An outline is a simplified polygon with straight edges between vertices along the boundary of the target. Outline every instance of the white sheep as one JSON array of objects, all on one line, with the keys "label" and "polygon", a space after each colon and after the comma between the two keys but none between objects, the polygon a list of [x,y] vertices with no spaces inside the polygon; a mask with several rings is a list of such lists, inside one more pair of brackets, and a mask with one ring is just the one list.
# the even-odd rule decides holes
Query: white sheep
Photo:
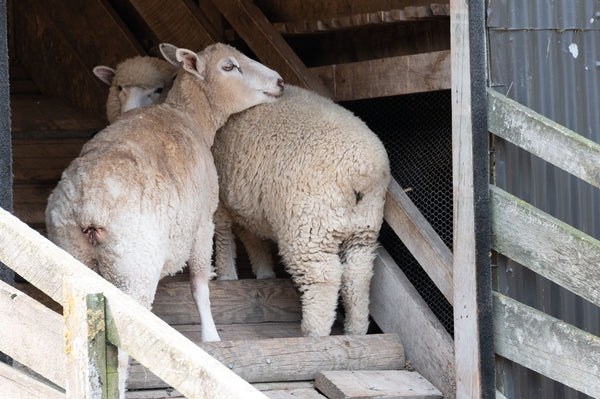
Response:
[{"label": "white sheep", "polygon": [[[212,273],[211,260],[214,226],[213,217],[218,201],[217,175],[210,149],[217,129],[222,126],[230,115],[261,103],[273,101],[283,93],[283,82],[277,73],[250,59],[228,45],[216,44],[197,54],[186,49],[177,49],[175,56],[182,66],[165,103],[132,110],[100,132],[84,146],[80,154],[64,172],[58,185],[49,197],[46,218],[49,238],[112,283],[147,307],[151,307],[159,278],[180,271],[187,261],[191,275],[191,285],[202,323],[202,340],[207,341],[220,340],[210,310],[208,283]],[[124,398],[128,356],[119,350],[119,397]]]},{"label": "white sheep", "polygon": [[338,296],[340,292],[346,309],[345,330],[346,334],[365,334],[368,327],[369,289],[378,234],[383,218],[383,210],[390,174],[387,154],[380,140],[362,121],[347,110],[329,100],[306,90],[288,85],[282,98],[277,103],[260,105],[234,116],[217,132],[213,149],[220,184],[220,202],[215,218],[215,259],[217,275],[222,279],[236,279],[232,225],[246,248],[254,271],[258,278],[274,277],[272,261],[266,239],[276,242],[285,265],[302,294],[302,332],[306,335],[329,335],[334,320]]},{"label": "white sheep", "polygon": [[172,86],[177,69],[170,63],[162,59],[146,56],[136,56],[123,61],[114,69],[107,66],[100,65],[93,68],[93,73],[102,81],[110,86],[109,93],[106,104],[106,112],[109,123],[113,123],[119,115],[135,108],[164,102],[168,92]]}]

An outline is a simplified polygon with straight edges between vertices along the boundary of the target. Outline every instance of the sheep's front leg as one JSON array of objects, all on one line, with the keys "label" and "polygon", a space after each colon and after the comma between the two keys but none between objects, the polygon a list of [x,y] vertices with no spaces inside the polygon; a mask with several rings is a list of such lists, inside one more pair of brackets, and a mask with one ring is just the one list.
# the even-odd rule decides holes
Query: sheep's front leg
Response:
[{"label": "sheep's front leg", "polygon": [[192,256],[189,260],[189,264],[191,279],[191,285],[192,293],[196,303],[202,324],[201,331],[201,337],[203,342],[220,340],[213,318],[210,305],[209,290],[208,284],[212,274],[211,258],[212,252],[212,239],[214,228],[212,223],[201,224],[201,231],[197,232],[192,251]]}]

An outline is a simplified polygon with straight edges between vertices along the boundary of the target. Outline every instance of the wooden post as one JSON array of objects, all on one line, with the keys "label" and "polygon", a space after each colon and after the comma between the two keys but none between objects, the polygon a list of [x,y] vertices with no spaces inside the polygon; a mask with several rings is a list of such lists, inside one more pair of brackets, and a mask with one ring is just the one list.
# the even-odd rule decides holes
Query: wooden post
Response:
[{"label": "wooden post", "polygon": [[495,396],[491,292],[491,275],[489,253],[489,210],[486,102],[484,0],[450,0],[451,18],[452,112],[453,149],[454,235],[453,255],[455,344],[457,399],[491,398]]},{"label": "wooden post", "polygon": [[[116,350],[107,351],[106,338],[105,303],[103,293],[87,294],[81,285],[76,283],[76,279],[70,280],[65,278],[64,290],[65,350],[67,361],[66,397],[76,399],[110,399],[118,397],[116,366]],[[106,372],[109,364],[111,373]]]}]

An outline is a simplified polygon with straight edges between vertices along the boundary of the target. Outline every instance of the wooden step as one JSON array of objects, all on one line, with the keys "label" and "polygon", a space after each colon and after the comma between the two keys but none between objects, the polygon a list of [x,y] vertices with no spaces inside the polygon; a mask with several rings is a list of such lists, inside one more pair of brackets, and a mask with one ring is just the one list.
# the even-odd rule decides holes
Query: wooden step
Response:
[{"label": "wooden step", "polygon": [[[310,380],[314,379],[318,372],[324,370],[377,370],[400,369],[405,365],[404,351],[399,337],[395,334],[371,334],[373,335],[351,336],[304,337],[252,340],[226,341],[207,343],[198,343],[199,346],[249,382],[289,381]],[[167,388],[166,384],[152,374],[140,365],[134,362],[130,368],[128,384],[131,389],[152,389]]]},{"label": "wooden step", "polygon": [[360,371],[322,371],[316,377],[314,386],[330,399],[366,399],[370,398],[383,399],[433,399],[442,398],[442,393],[418,373],[404,370]]}]

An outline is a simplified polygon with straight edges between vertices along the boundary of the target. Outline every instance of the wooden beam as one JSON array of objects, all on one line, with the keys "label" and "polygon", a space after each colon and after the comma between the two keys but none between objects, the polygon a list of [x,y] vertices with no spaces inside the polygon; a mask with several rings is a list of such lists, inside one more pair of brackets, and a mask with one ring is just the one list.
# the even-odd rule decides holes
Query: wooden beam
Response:
[{"label": "wooden beam", "polygon": [[492,246],[495,250],[600,307],[600,291],[597,276],[600,259],[600,241],[580,231],[494,186],[490,186]]},{"label": "wooden beam", "polygon": [[250,0],[222,0],[213,2],[232,26],[253,51],[262,63],[279,72],[286,82],[312,90],[326,97],[331,98],[331,94],[322,81],[307,68],[279,33],[267,19],[259,8]]},{"label": "wooden beam", "polygon": [[51,386],[46,383],[8,365],[4,363],[0,362],[0,392],[2,392],[2,397],[13,399],[29,399],[33,398],[56,399],[65,399],[65,393]]},{"label": "wooden beam", "polygon": [[[211,281],[210,286],[211,305],[215,323],[220,324],[300,321],[301,317],[301,311],[299,295],[290,279],[279,279],[267,280],[248,279],[232,281]],[[200,321],[195,301],[192,296],[189,281],[166,281],[159,284],[153,305],[153,312],[170,324],[198,324]]]},{"label": "wooden beam", "polygon": [[506,358],[592,397],[600,397],[600,372],[597,367],[600,362],[600,338],[495,292],[493,296],[494,306],[494,340],[496,352]]},{"label": "wooden beam", "polygon": [[61,315],[55,313],[15,288],[3,282],[0,282],[0,337],[0,351],[10,356],[16,360],[60,387],[65,387],[65,370],[63,346],[63,321]]},{"label": "wooden beam", "polygon": [[0,260],[28,281],[35,285],[55,300],[64,305],[62,294],[63,279],[79,279],[71,283],[87,289],[91,292],[102,292],[106,298],[107,338],[113,343],[147,366],[152,372],[190,398],[216,397],[220,395],[234,399],[265,399],[264,395],[233,373],[219,362],[146,309],[64,251],[56,246],[6,211],[0,209]]},{"label": "wooden beam", "polygon": [[266,396],[271,399],[295,399],[299,398],[306,399],[328,399],[319,393],[315,389],[309,388],[301,388],[299,389],[292,389],[276,390],[272,390],[265,392]]},{"label": "wooden beam", "polygon": [[452,253],[396,181],[392,179],[388,191],[384,212],[384,216],[386,221],[426,272],[451,305],[453,302]]},{"label": "wooden beam", "polygon": [[374,275],[372,279],[370,313],[374,320],[383,332],[389,333],[393,332],[399,334],[404,345],[407,359],[421,375],[430,381],[448,398],[455,398],[455,374],[454,345],[453,340],[388,253],[380,247],[375,264]]},{"label": "wooden beam", "polygon": [[62,98],[72,106],[85,110],[89,114],[104,118],[107,87],[93,75],[92,68],[99,64],[115,65],[127,57],[144,54],[143,48],[136,43],[105,0],[88,1],[84,3],[73,0],[52,0],[42,3],[32,0],[15,1],[15,29],[18,59],[22,62],[33,80],[45,95]]},{"label": "wooden beam", "polygon": [[489,172],[488,134],[486,116],[486,87],[485,18],[484,1],[450,0],[451,51],[452,152],[453,166],[453,234],[454,330],[457,386],[456,396],[460,398],[481,399],[491,399],[495,394],[494,354],[492,344],[491,274],[489,236],[489,194],[488,190]]},{"label": "wooden beam", "polygon": [[170,1],[167,8],[162,0],[130,0],[131,5],[133,6],[156,36],[161,43],[169,43],[195,51],[201,50],[213,43],[223,41],[222,35],[215,30],[212,25],[199,9],[197,4],[190,0],[180,0]]},{"label": "wooden beam", "polygon": [[[296,381],[313,380],[320,370],[386,370],[403,368],[405,364],[404,352],[401,340],[397,334],[369,334],[371,335],[311,337],[276,338],[265,340],[252,340],[226,341],[206,343],[198,343],[200,347],[245,380],[249,382]],[[137,365],[133,365],[130,370],[129,385],[134,389],[143,387],[150,388],[163,388],[165,384]]]},{"label": "wooden beam", "polygon": [[404,370],[350,371],[323,371],[318,374],[315,380],[315,387],[326,395],[328,399],[360,399],[377,398],[386,399],[401,398],[442,399],[442,393],[418,373]]},{"label": "wooden beam", "polygon": [[558,124],[492,89],[488,89],[488,107],[489,131],[510,142],[597,187],[600,187],[600,145]]}]

